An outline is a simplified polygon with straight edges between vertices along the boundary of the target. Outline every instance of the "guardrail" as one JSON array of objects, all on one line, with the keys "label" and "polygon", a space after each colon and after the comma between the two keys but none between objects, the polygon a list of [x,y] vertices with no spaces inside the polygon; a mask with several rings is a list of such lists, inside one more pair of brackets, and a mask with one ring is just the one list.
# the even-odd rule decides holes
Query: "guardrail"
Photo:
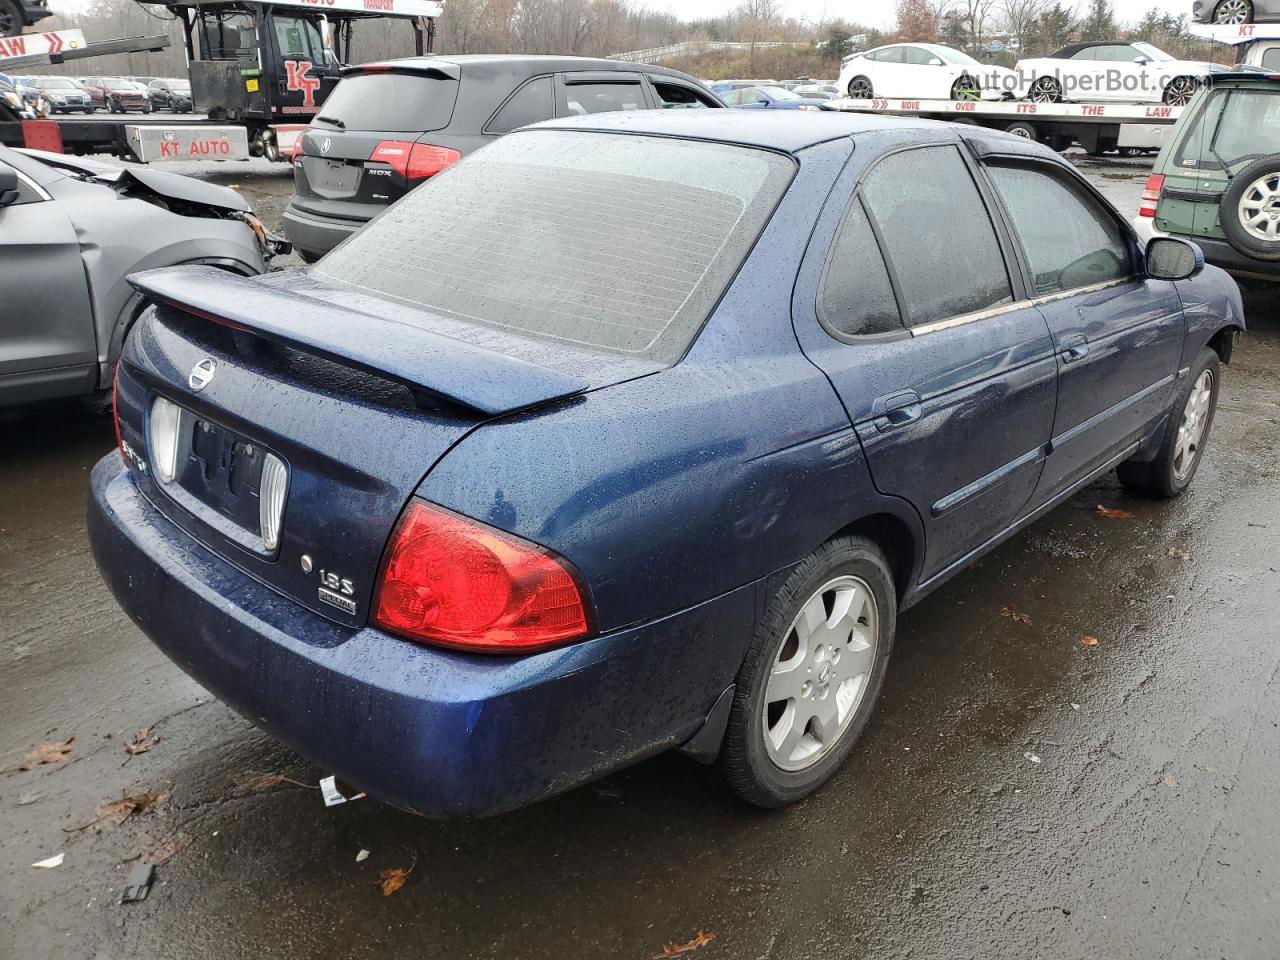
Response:
[{"label": "guardrail", "polygon": [[767,41],[747,42],[696,40],[658,47],[610,55],[609,59],[631,62],[649,63],[684,56],[696,55],[717,50],[743,50],[784,47],[809,46],[807,41],[793,42]]}]

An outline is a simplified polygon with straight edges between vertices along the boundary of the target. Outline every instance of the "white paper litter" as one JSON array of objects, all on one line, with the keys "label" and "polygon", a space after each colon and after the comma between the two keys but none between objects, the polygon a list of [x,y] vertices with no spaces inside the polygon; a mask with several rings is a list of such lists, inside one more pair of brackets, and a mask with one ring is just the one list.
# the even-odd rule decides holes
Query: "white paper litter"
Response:
[{"label": "white paper litter", "polygon": [[34,863],[30,866],[37,868],[54,868],[59,866],[63,863],[65,855],[63,852],[56,855]]},{"label": "white paper litter", "polygon": [[370,851],[366,849],[361,849],[358,853],[355,858],[357,863],[362,862],[370,856]]}]

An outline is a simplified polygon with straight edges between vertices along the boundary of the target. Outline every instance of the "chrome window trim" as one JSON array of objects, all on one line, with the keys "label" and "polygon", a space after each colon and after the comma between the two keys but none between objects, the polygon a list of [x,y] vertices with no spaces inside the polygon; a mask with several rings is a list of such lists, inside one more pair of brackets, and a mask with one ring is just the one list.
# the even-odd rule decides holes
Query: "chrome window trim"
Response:
[{"label": "chrome window trim", "polygon": [[1038,306],[1075,296],[1087,294],[1133,282],[1140,278],[1132,276],[1099,283],[1029,299],[1024,299],[984,310],[932,322],[909,329],[913,337],[917,337],[1005,314],[1020,309]]}]

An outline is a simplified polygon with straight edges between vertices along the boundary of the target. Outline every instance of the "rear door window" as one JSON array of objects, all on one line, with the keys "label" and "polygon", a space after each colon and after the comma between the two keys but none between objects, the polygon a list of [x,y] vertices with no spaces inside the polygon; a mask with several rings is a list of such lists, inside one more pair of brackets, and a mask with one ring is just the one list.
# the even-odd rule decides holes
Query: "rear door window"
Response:
[{"label": "rear door window", "polygon": [[577,83],[567,79],[564,89],[566,115],[574,116],[607,112],[632,111],[649,109],[642,86],[639,82],[621,83],[596,82],[588,83]]},{"label": "rear door window", "polygon": [[672,363],[683,354],[740,266],[789,183],[795,168],[790,158],[762,150],[696,141],[557,130],[533,130],[502,137],[417,189],[323,259],[315,268],[328,278],[421,307],[423,326],[500,348],[496,330],[592,349]]},{"label": "rear door window", "polygon": [[346,130],[406,133],[421,133],[442,129],[450,123],[459,86],[458,81],[440,74],[424,72],[390,71],[348,76],[337,85],[321,108],[321,117],[339,121]]},{"label": "rear door window", "polygon": [[[1012,219],[1030,266],[1035,294],[1046,295],[1125,278],[1133,273],[1129,247],[1113,215],[1078,186],[1068,182],[1068,174],[1032,164],[1001,164],[988,166],[988,172]],[[1053,211],[1052,217],[1046,216],[1046,211]]]},{"label": "rear door window", "polygon": [[505,134],[517,128],[555,117],[553,80],[549,75],[530,80],[508,99],[485,128],[485,132],[493,134]]},{"label": "rear door window", "polygon": [[875,167],[862,185],[862,198],[884,242],[884,252],[897,279],[906,321],[913,327],[994,308],[1014,301],[1010,278],[989,214],[968,168],[955,146],[915,149],[888,156]]}]

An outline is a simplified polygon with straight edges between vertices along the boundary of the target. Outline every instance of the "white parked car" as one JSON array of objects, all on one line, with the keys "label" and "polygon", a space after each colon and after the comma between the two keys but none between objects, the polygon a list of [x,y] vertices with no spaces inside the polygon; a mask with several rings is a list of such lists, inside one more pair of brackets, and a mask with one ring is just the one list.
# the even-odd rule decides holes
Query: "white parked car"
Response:
[{"label": "white parked car", "polygon": [[837,85],[842,93],[857,99],[880,97],[916,99],[982,99],[987,100],[1014,99],[1018,89],[1018,76],[1008,69],[979,62],[961,51],[941,45],[922,43],[903,43],[883,46],[848,57],[844,61]]},{"label": "white parked car", "polygon": [[1146,42],[1094,42],[1073,44],[1062,48],[1048,57],[1021,61],[1017,67],[1023,97],[1041,102],[1120,102],[1141,103],[1160,102],[1175,106],[1185,105],[1208,75],[1226,68],[1208,62],[1182,61]]}]

